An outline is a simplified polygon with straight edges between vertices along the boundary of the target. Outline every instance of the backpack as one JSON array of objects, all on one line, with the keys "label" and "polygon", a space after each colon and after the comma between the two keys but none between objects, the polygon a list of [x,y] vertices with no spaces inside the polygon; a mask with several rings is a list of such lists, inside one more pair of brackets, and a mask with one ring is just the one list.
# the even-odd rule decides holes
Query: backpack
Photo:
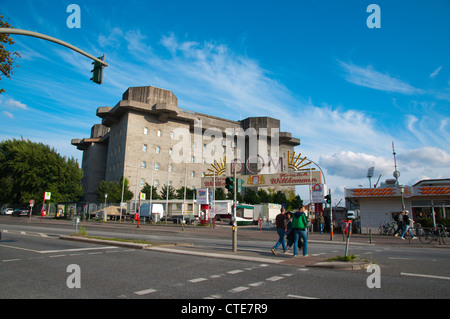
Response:
[{"label": "backpack", "polygon": [[307,223],[305,214],[303,213],[295,213],[292,221],[291,228],[304,229],[307,227]]}]

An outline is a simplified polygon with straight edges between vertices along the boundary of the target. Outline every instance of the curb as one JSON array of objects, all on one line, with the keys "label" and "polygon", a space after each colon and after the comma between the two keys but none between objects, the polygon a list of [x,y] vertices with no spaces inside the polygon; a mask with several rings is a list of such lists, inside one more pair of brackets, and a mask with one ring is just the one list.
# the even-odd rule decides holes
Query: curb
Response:
[{"label": "curb", "polygon": [[[358,270],[367,269],[371,266],[369,262],[355,261],[357,262],[340,262],[336,261],[328,262],[317,262],[310,264],[299,264],[295,262],[291,262],[291,259],[281,258],[280,259],[260,257],[229,254],[208,252],[203,251],[177,249],[172,247],[193,246],[193,244],[177,243],[147,244],[143,244],[127,242],[113,241],[102,239],[87,238],[74,236],[66,236],[62,235],[59,239],[67,240],[80,241],[88,243],[107,245],[118,247],[123,247],[135,249],[139,249],[152,250],[162,252],[195,256],[204,257],[251,261],[273,264],[284,264],[294,266],[302,266],[306,267],[327,269],[346,270]],[[304,260],[310,262],[310,258]],[[298,259],[296,260],[300,261],[303,259]]]},{"label": "curb", "polygon": [[370,267],[371,263],[367,262],[318,262],[318,263],[311,265],[307,267],[320,268],[332,269],[349,270],[366,270]]},{"label": "curb", "polygon": [[65,240],[80,241],[88,243],[99,244],[109,245],[119,247],[123,247],[137,249],[151,249],[154,247],[161,247],[182,246],[191,246],[194,244],[182,243],[172,243],[150,244],[143,244],[128,242],[114,241],[105,239],[85,238],[86,237],[70,236],[60,235],[59,238]]}]

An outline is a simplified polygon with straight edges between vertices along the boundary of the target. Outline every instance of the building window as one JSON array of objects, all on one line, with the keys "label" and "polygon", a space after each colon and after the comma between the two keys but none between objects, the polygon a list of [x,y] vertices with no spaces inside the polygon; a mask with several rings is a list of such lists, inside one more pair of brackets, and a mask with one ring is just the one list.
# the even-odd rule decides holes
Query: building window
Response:
[{"label": "building window", "polygon": [[168,183],[169,188],[170,187],[172,187],[172,182],[170,180]]},{"label": "building window", "polygon": [[156,146],[156,153],[159,154],[160,152],[160,147],[158,146]]},{"label": "building window", "polygon": [[144,161],[141,162],[141,167],[144,168],[146,168],[146,162]]},{"label": "building window", "polygon": [[159,163],[155,163],[155,170],[159,170]]},{"label": "building window", "polygon": [[192,171],[191,173],[191,177],[195,177],[195,171]]},{"label": "building window", "polygon": [[161,132],[162,134],[161,130],[158,130],[157,132],[157,136],[160,137],[161,137]]},{"label": "building window", "polygon": [[141,187],[144,187],[145,185],[145,180],[143,179],[141,179],[140,182]]},{"label": "building window", "polygon": [[147,135],[148,133],[148,128],[146,127],[144,127],[144,135]]},{"label": "building window", "polygon": [[174,137],[174,132],[171,132],[170,135],[170,139],[173,139]]},{"label": "building window", "polygon": [[169,150],[169,155],[172,155],[173,153],[173,151],[171,147]]},{"label": "building window", "polygon": [[159,182],[160,181],[156,180],[154,182],[154,187],[157,188],[159,184]]},{"label": "building window", "polygon": [[170,173],[172,170],[172,166],[170,163],[168,168],[169,170]]},{"label": "building window", "polygon": [[147,144],[144,144],[143,147],[143,152],[147,152]]}]

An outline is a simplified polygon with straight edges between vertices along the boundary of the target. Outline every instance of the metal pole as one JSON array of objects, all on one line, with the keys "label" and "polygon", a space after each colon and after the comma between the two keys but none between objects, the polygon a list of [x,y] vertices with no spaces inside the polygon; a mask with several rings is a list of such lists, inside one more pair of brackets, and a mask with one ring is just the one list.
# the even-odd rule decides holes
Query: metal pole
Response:
[{"label": "metal pole", "polygon": [[236,200],[237,202],[236,195],[236,184],[237,186],[236,179],[236,162],[234,162],[233,165],[233,171],[234,176],[233,181],[234,185],[233,187],[234,191],[233,210],[233,223],[232,230],[233,234],[232,239],[232,250],[233,252],[237,252],[237,230],[236,211]]},{"label": "metal pole", "polygon": [[[332,242],[334,234],[333,233],[333,221],[332,206],[332,202],[330,202],[330,239]],[[329,190],[330,200],[331,198],[331,189],[329,189]]]},{"label": "metal pole", "polygon": [[68,43],[53,37],[49,36],[39,33],[27,30],[10,28],[0,28],[0,34],[15,34],[29,36],[38,38],[53,42],[62,45],[75,51],[95,61],[100,63],[107,68],[108,64],[106,62]]}]

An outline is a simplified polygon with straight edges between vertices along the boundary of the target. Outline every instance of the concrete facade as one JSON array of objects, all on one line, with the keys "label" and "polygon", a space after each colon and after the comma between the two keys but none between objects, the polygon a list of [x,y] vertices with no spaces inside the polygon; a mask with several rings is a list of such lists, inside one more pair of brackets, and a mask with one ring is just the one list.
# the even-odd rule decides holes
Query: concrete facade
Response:
[{"label": "concrete facade", "polygon": [[[259,166],[258,162],[269,156],[278,159],[284,157],[283,167],[279,166],[278,171],[282,170],[287,171],[287,151],[293,152],[295,146],[300,145],[300,140],[291,136],[289,132],[280,132],[280,121],[269,117],[251,117],[239,122],[178,108],[178,100],[173,92],[150,86],[145,87],[131,87],[124,93],[121,101],[115,107],[98,107],[96,115],[102,119],[102,125],[98,124],[93,127],[90,138],[72,139],[72,144],[83,152],[83,164],[84,176],[82,182],[85,193],[85,201],[95,201],[95,190],[101,180],[120,180],[123,175],[130,181],[130,190],[137,195],[146,183],[157,186],[159,191],[164,184],[178,189],[186,184],[188,188],[201,187],[201,179],[213,164],[227,163],[228,172],[235,157],[239,158],[244,162],[248,160],[250,167]],[[243,136],[235,132],[248,134]]]}]

